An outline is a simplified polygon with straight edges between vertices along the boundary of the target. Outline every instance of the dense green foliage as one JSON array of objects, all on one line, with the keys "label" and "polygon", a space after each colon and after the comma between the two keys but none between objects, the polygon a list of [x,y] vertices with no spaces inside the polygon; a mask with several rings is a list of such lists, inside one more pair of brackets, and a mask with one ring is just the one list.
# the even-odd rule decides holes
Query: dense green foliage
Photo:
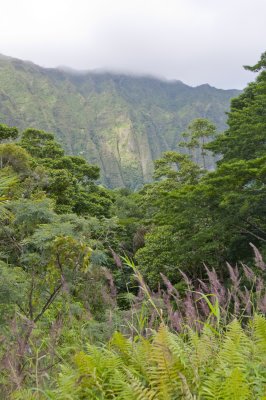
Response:
[{"label": "dense green foliage", "polygon": [[104,216],[108,216],[111,203],[111,197],[107,190],[96,185],[94,182],[99,176],[99,168],[93,165],[89,165],[82,157],[76,156],[65,156],[62,148],[55,140],[52,134],[32,129],[28,129],[22,133],[21,146],[26,149],[33,158],[35,163],[39,166],[40,173],[47,171],[49,177],[48,182],[44,182],[44,187],[48,195],[56,200],[57,211],[62,212],[75,212],[78,214],[84,214],[88,213],[92,215]]},{"label": "dense green foliage", "polygon": [[[248,243],[253,242],[265,255],[266,231],[265,187],[266,179],[265,169],[266,161],[265,139],[266,135],[266,71],[262,70],[255,82],[250,84],[239,97],[232,101],[232,108],[228,115],[229,128],[212,142],[205,144],[204,148],[214,151],[220,157],[216,171],[208,172],[201,169],[189,159],[177,153],[164,153],[163,158],[155,162],[155,177],[160,179],[142,189],[142,202],[150,229],[146,239],[146,246],[136,254],[142,270],[150,285],[157,285],[159,272],[163,272],[176,282],[180,279],[179,268],[197,276],[203,268],[203,262],[208,263],[220,271],[226,261],[235,262],[239,260],[249,261],[252,254]],[[202,120],[195,120],[189,127],[192,132],[190,143],[193,142],[193,128]]]},{"label": "dense green foliage", "polygon": [[[199,400],[266,399],[266,344],[265,331],[266,293],[265,289],[266,223],[266,81],[265,58],[264,53],[258,64],[248,68],[259,72],[257,78],[232,103],[226,132],[218,135],[215,126],[203,114],[189,122],[183,134],[182,152],[167,149],[154,163],[154,181],[133,193],[127,188],[111,190],[98,184],[100,171],[99,166],[90,164],[80,155],[68,155],[52,133],[32,128],[21,131],[0,123],[0,398],[15,400],[72,399],[195,399]],[[16,61],[15,67],[34,69],[39,77],[39,68]],[[88,77],[72,76],[72,80],[81,88]],[[96,75],[98,84],[105,86],[105,78]],[[209,170],[215,159],[218,163],[215,169]]]},{"label": "dense green foliage", "polygon": [[224,113],[229,107],[230,99],[239,92],[235,90],[219,90],[207,85],[192,88],[180,82],[168,82],[148,77],[137,77],[108,73],[78,73],[55,69],[44,69],[33,64],[10,58],[0,56],[0,121],[18,127],[22,130],[30,127],[53,132],[68,154],[84,156],[89,162],[101,166],[101,182],[110,187],[123,187],[136,188],[152,180],[153,160],[159,158],[162,151],[174,150],[187,123],[194,118],[203,117],[208,118],[214,122],[220,131],[225,129],[226,117]]}]

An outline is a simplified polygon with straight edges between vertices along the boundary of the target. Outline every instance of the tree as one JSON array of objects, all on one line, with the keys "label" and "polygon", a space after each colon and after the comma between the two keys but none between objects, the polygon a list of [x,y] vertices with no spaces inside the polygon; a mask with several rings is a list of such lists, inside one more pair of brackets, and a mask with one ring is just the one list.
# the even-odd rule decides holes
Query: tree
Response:
[{"label": "tree", "polygon": [[20,146],[13,143],[7,143],[3,144],[0,144],[0,169],[8,167],[11,167],[15,172],[20,173],[25,173],[29,172],[29,155],[26,150],[20,147]]},{"label": "tree", "polygon": [[207,166],[207,156],[211,157],[210,154],[206,152],[206,145],[209,141],[215,137],[217,133],[215,125],[207,119],[203,118],[194,119],[188,126],[187,129],[183,134],[184,142],[179,143],[179,146],[187,148],[192,156],[196,162],[197,160],[197,151],[200,152],[202,164],[205,170]]},{"label": "tree", "polygon": [[52,133],[45,132],[40,130],[29,128],[23,132],[21,138],[20,145],[27,150],[30,155],[35,158],[40,159],[62,157],[64,155],[64,151],[60,145],[60,144],[56,142]]},{"label": "tree", "polygon": [[4,124],[0,124],[0,142],[3,141],[10,139],[16,139],[18,136],[18,129],[15,127],[10,127]]},{"label": "tree", "polygon": [[[198,185],[204,174],[200,167],[196,164],[186,155],[174,152],[165,152],[160,159],[155,161],[155,169],[154,176],[159,180],[144,187],[140,201],[148,225],[145,240],[145,246],[138,250],[136,256],[142,273],[152,288],[157,286],[161,271],[175,283],[180,279],[179,269],[186,270],[192,270],[196,273],[203,251],[203,245],[201,251],[195,251],[195,246],[198,246],[200,231],[200,223],[205,224],[208,218],[207,212],[207,202],[203,197],[201,191],[197,191]],[[207,249],[208,255],[211,249]]]},{"label": "tree", "polygon": [[235,228],[231,225],[232,237],[236,237],[238,231],[238,239],[235,245],[235,253],[241,256],[238,249],[245,246],[248,241],[252,241],[263,250],[266,242],[266,216],[265,202],[266,192],[265,188],[266,180],[266,134],[266,76],[265,51],[256,66],[244,68],[260,73],[254,82],[250,83],[238,97],[231,102],[231,108],[228,114],[228,129],[214,141],[207,146],[211,150],[221,155],[221,159],[218,163],[218,169],[207,178],[219,197],[219,205],[224,209],[226,217],[230,215],[231,223],[235,224]]},{"label": "tree", "polygon": [[255,81],[249,84],[239,96],[231,101],[231,108],[228,114],[228,119],[227,123],[229,127],[223,134],[218,136],[216,140],[205,147],[217,154],[222,155],[222,159],[218,162],[221,164],[225,162],[236,160],[249,160],[265,156],[266,152],[266,142],[265,138],[266,126],[266,80],[265,53],[263,53],[259,62],[253,67],[245,67],[253,71],[261,71]]},{"label": "tree", "polygon": [[195,183],[201,173],[200,169],[187,155],[181,154],[173,151],[169,151],[162,154],[162,158],[155,160],[154,165],[154,178],[159,179],[166,179],[174,181],[177,183],[181,184],[185,182],[188,183]]},{"label": "tree", "polygon": [[251,71],[255,72],[259,72],[265,69],[266,69],[266,50],[265,52],[261,54],[261,57],[257,64],[256,64],[253,66],[244,66],[245,69]]}]

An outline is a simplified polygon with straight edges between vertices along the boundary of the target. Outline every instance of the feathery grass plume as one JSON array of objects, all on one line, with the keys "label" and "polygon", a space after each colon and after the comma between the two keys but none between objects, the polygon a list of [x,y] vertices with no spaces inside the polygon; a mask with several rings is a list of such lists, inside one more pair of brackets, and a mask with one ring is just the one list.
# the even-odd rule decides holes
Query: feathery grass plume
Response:
[{"label": "feathery grass plume", "polygon": [[253,249],[255,256],[255,263],[257,267],[264,271],[266,270],[266,263],[263,261],[262,256],[258,249],[257,250],[256,246],[251,243],[250,244],[250,245]]},{"label": "feathery grass plume", "polygon": [[[154,313],[160,315],[163,313],[164,322],[172,329],[180,331],[185,324],[198,330],[201,330],[204,323],[210,318],[215,320],[215,315],[212,308],[219,305],[219,319],[225,323],[232,321],[235,317],[239,316],[243,322],[257,311],[265,313],[266,305],[266,290],[263,275],[264,271],[258,267],[252,268],[242,263],[233,267],[228,263],[226,264],[228,269],[228,277],[227,281],[219,277],[216,271],[205,265],[206,274],[206,278],[192,280],[188,275],[180,271],[184,279],[184,283],[187,287],[184,293],[180,293],[164,274],[160,274],[164,285],[155,292],[149,289],[137,267],[129,259],[123,260],[133,269],[135,278],[139,283],[140,289],[140,293],[133,301],[132,308],[137,315],[143,304],[144,298],[148,299],[151,305],[150,314],[147,315],[149,328],[156,327]],[[264,263],[258,249],[254,248],[255,263],[260,262],[261,267]]]}]

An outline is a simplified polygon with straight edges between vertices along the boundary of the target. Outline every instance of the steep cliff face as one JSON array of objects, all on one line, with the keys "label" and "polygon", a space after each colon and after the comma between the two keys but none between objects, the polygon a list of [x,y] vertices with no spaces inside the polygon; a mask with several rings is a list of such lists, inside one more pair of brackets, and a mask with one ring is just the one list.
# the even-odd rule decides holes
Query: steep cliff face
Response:
[{"label": "steep cliff face", "polygon": [[28,62],[1,56],[0,61],[0,122],[18,126],[21,130],[30,127],[54,132],[68,153],[83,155],[87,160],[100,166],[102,173],[102,182],[110,187],[129,187],[134,188],[150,180],[152,175],[153,160],[159,157],[162,151],[176,149],[182,132],[191,119],[198,117],[210,118],[220,130],[224,130],[226,118],[225,112],[229,107],[230,99],[238,94],[238,90],[221,90],[205,85],[193,88],[178,81],[168,82],[149,77],[138,77],[108,73],[90,73],[78,74],[58,69],[45,69]]}]

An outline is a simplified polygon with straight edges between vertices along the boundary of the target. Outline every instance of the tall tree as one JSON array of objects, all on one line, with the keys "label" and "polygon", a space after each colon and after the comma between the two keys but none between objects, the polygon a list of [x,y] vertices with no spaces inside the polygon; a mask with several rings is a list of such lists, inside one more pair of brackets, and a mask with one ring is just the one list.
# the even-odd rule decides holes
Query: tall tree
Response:
[{"label": "tall tree", "polygon": [[207,152],[205,147],[208,142],[215,137],[217,133],[215,125],[207,119],[203,118],[197,118],[190,122],[188,126],[186,131],[182,134],[185,141],[180,143],[179,146],[187,148],[194,161],[198,161],[197,156],[197,152],[199,152],[201,158],[201,162],[204,169],[206,169],[207,165],[207,157],[212,155]]}]

